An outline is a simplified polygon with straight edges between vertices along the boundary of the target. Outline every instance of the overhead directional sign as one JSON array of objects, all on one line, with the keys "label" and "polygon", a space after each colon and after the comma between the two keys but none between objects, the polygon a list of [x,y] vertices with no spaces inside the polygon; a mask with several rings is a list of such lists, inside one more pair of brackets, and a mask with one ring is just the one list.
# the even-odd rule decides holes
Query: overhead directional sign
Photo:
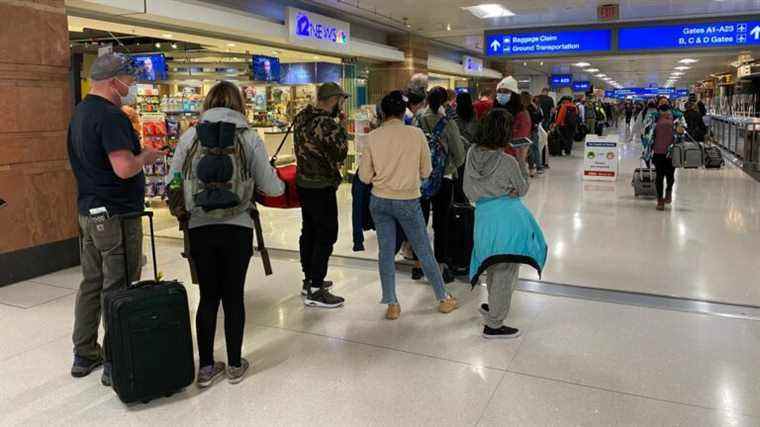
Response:
[{"label": "overhead directional sign", "polygon": [[573,81],[573,76],[569,74],[555,74],[550,76],[549,82],[551,87],[556,87],[554,88],[563,87],[570,87]]},{"label": "overhead directional sign", "polygon": [[594,30],[581,30],[546,32],[512,33],[498,33],[486,35],[486,55],[491,57],[498,56],[544,56],[590,52],[601,52],[612,51],[612,29],[596,29]]},{"label": "overhead directional sign", "polygon": [[605,97],[622,99],[627,97],[642,98],[650,98],[660,96],[666,96],[674,98],[680,98],[688,96],[689,92],[687,88],[675,88],[669,87],[665,88],[659,87],[649,87],[645,88],[639,87],[631,87],[625,88],[605,91]]},{"label": "overhead directional sign", "polygon": [[591,83],[588,81],[574,81],[572,84],[572,90],[575,92],[585,92],[591,89]]},{"label": "overhead directional sign", "polygon": [[668,25],[634,27],[620,28],[618,34],[619,51],[670,49],[693,49],[727,47],[740,47],[750,45],[760,45],[760,21],[735,21],[733,22],[722,22]]}]

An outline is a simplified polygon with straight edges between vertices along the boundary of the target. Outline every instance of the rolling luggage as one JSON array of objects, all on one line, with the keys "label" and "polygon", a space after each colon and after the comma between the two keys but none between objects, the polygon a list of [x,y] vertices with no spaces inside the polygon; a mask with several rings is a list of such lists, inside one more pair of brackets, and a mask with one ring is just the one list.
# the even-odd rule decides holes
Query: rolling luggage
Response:
[{"label": "rolling luggage", "polygon": [[450,209],[448,233],[448,248],[450,256],[449,267],[453,274],[457,276],[468,275],[470,263],[474,242],[474,208],[468,203],[454,203]]},{"label": "rolling luggage", "polygon": [[686,133],[682,139],[682,142],[671,145],[670,149],[670,155],[672,162],[674,168],[684,168],[689,169],[703,167],[704,159],[704,154],[701,145],[695,141]]},{"label": "rolling luggage", "polygon": [[720,168],[726,163],[722,155],[722,152],[720,148],[714,145],[706,145],[703,147],[704,153],[704,164],[705,168],[716,169]]},{"label": "rolling luggage", "polygon": [[555,129],[548,133],[548,149],[549,155],[554,156],[561,156],[563,151],[562,141],[562,137],[558,129]]},{"label": "rolling luggage", "polygon": [[656,198],[657,196],[655,183],[656,177],[656,171],[652,168],[636,168],[633,175],[632,185],[634,188],[634,197],[651,198]]},{"label": "rolling luggage", "polygon": [[[112,367],[112,387],[122,402],[129,403],[139,401],[146,403],[155,398],[171,395],[193,383],[195,372],[193,348],[187,295],[184,286],[177,281],[160,281],[157,273],[154,280],[146,280],[131,285],[127,277],[127,287],[106,293],[104,297],[105,314],[107,329],[107,349]],[[151,242],[154,272],[157,272],[153,226],[152,211],[122,216],[122,237],[124,233],[123,220],[148,216],[150,223]],[[124,261],[127,268],[127,256],[125,250]]]}]

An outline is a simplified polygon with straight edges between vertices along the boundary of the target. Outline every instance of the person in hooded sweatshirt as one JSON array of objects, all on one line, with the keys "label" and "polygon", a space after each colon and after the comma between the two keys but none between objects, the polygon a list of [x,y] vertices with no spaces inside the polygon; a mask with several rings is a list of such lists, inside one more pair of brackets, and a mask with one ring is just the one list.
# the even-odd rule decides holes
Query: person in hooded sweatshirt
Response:
[{"label": "person in hooded sweatshirt", "polygon": [[464,190],[469,200],[475,204],[475,220],[474,243],[470,268],[471,285],[476,286],[482,273],[487,275],[488,303],[481,306],[481,313],[484,319],[483,337],[488,339],[495,338],[516,338],[521,334],[518,329],[503,324],[509,312],[512,294],[518,282],[520,264],[527,264],[535,268],[541,275],[547,256],[547,248],[542,231],[531,213],[520,200],[527,194],[529,187],[526,159],[528,147],[510,150],[514,155],[507,153],[506,149],[512,140],[512,115],[504,109],[497,109],[491,111],[486,117],[475,145],[469,151],[465,167]]},{"label": "person in hooded sweatshirt", "polygon": [[[239,88],[231,82],[223,81],[214,86],[207,95],[198,125],[187,130],[181,137],[171,164],[170,178],[180,173],[183,180],[184,207],[172,212],[181,222],[188,221],[191,254],[196,263],[200,294],[200,299],[196,316],[197,342],[199,357],[198,386],[203,388],[211,385],[226,373],[230,383],[241,382],[251,364],[241,356],[245,322],[244,288],[250,259],[253,253],[253,221],[250,215],[251,201],[241,199],[238,206],[224,214],[192,208],[200,193],[193,194],[193,189],[203,174],[201,165],[210,159],[201,146],[200,136],[206,137],[214,126],[234,125],[237,141],[242,149],[239,159],[248,179],[232,178],[231,183],[245,189],[242,193],[253,195],[256,190],[272,197],[284,194],[285,186],[270,163],[266,148],[255,130],[249,128],[246,118],[245,100]],[[220,303],[223,307],[228,366],[214,359],[214,341]]]}]

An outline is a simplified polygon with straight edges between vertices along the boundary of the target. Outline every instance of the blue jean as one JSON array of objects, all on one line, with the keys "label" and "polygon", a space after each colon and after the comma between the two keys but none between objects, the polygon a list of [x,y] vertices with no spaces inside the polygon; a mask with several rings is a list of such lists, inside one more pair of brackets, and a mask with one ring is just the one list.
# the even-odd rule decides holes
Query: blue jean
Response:
[{"label": "blue jean", "polygon": [[431,282],[437,300],[445,300],[448,295],[446,291],[438,264],[433,254],[422,213],[419,199],[407,200],[396,200],[380,198],[372,195],[370,203],[370,209],[375,225],[379,247],[379,270],[382,287],[382,304],[397,304],[398,302],[395,290],[395,276],[396,272],[395,263],[396,231],[397,222],[403,229],[409,242],[420,261],[425,275]]}]

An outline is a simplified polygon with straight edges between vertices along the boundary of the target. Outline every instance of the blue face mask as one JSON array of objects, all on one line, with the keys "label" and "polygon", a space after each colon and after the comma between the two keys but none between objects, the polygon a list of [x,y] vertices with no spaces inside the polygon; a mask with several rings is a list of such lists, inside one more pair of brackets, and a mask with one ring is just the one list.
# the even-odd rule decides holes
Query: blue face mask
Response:
[{"label": "blue face mask", "polygon": [[496,100],[499,105],[507,105],[509,102],[511,98],[511,93],[497,93],[496,96]]}]

